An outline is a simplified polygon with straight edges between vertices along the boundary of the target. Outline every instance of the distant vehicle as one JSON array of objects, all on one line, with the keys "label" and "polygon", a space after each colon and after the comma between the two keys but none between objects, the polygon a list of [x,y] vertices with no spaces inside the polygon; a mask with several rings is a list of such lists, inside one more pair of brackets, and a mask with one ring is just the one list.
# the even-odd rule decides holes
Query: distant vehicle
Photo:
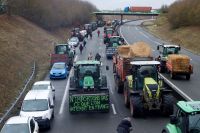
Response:
[{"label": "distant vehicle", "polygon": [[200,105],[200,101],[187,101],[189,102],[184,101],[180,101],[176,104],[177,110],[175,114],[170,116],[170,123],[167,124],[162,131],[162,133],[200,133],[200,108],[199,110]]},{"label": "distant vehicle", "polygon": [[54,117],[54,101],[52,95],[47,90],[43,91],[30,90],[26,95],[23,101],[20,113],[20,116],[30,116],[34,117],[34,119],[38,122],[39,128],[45,128],[50,129],[51,125],[50,123],[51,121]]},{"label": "distant vehicle", "polygon": [[0,133],[39,133],[39,129],[38,124],[34,119],[33,117],[25,117],[19,116],[15,116],[13,117],[12,117],[7,120]]},{"label": "distant vehicle", "polygon": [[80,28],[74,28],[75,36],[78,36],[80,33]]},{"label": "distant vehicle", "polygon": [[38,81],[34,83],[32,87],[32,90],[39,90],[37,91],[42,90],[50,90],[52,94],[54,99],[55,99],[55,89],[51,82],[52,81]]},{"label": "distant vehicle", "polygon": [[91,22],[92,28],[93,31],[97,29],[97,23],[95,22]]},{"label": "distant vehicle", "polygon": [[83,37],[85,37],[87,33],[87,31],[85,30],[81,30],[80,33]]},{"label": "distant vehicle", "polygon": [[78,37],[73,37],[67,40],[69,41],[67,42],[70,48],[71,47],[77,47],[79,45],[79,41]]},{"label": "distant vehicle", "polygon": [[85,24],[84,27],[85,30],[92,30],[92,25],[90,24]]},{"label": "distant vehicle", "polygon": [[50,79],[66,79],[69,74],[68,65],[67,67],[66,63],[62,62],[57,62],[56,64],[55,62],[50,71]]},{"label": "distant vehicle", "polygon": [[51,56],[51,62],[50,60],[51,67],[54,63],[59,62],[66,62],[70,69],[73,64],[74,54],[70,49],[68,45],[69,44],[56,44],[54,47],[54,53],[53,53],[49,56]]}]

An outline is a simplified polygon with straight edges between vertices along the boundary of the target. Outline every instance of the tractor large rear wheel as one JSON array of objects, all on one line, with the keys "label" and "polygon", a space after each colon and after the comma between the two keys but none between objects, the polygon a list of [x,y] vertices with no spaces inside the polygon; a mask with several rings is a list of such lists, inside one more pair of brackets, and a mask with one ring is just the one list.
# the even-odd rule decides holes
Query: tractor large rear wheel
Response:
[{"label": "tractor large rear wheel", "polygon": [[124,92],[123,90],[124,98],[124,102],[126,107],[129,108],[130,106],[130,101],[128,91],[128,87],[126,81],[124,84]]},{"label": "tractor large rear wheel", "polygon": [[162,106],[161,110],[163,115],[166,116],[172,115],[173,113],[173,102],[174,104],[173,96],[170,94],[165,94],[167,95],[163,95],[162,102]]},{"label": "tractor large rear wheel", "polygon": [[130,106],[131,116],[134,117],[140,117],[144,116],[144,110],[141,96],[131,96],[130,99]]}]

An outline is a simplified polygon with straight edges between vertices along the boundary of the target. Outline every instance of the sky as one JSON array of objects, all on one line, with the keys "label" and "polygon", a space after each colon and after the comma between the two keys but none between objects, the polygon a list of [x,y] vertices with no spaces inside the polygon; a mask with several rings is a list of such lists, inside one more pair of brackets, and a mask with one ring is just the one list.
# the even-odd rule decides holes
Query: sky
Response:
[{"label": "sky", "polygon": [[124,9],[124,7],[129,6],[150,6],[154,8],[152,9],[157,9],[161,7],[163,5],[168,5],[172,4],[172,3],[177,0],[85,0],[83,1],[88,1],[95,5],[99,10],[110,10],[121,9],[119,8]]}]

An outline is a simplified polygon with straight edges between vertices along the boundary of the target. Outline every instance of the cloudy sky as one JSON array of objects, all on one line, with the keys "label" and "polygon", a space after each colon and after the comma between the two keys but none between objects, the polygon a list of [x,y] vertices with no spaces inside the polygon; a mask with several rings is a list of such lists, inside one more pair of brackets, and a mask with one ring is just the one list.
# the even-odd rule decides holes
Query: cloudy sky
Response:
[{"label": "cloudy sky", "polygon": [[152,9],[156,9],[159,8],[163,5],[169,5],[175,1],[177,0],[85,0],[83,1],[88,1],[94,4],[98,9],[103,10],[113,10],[121,8],[122,9],[127,6],[150,6],[154,8]]}]

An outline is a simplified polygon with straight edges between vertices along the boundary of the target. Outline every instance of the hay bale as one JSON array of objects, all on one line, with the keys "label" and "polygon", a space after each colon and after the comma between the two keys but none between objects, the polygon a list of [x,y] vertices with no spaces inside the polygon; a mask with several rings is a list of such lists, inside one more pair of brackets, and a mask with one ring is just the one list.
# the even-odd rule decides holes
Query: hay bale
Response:
[{"label": "hay bale", "polygon": [[131,45],[121,46],[118,47],[118,54],[123,57],[131,58],[132,57],[152,57],[152,52],[151,48],[147,43],[143,42],[137,42]]},{"label": "hay bale", "polygon": [[184,55],[170,54],[172,55],[168,55],[168,61],[172,66],[173,71],[180,71],[187,72],[189,69],[190,62],[190,58],[186,55]]}]

